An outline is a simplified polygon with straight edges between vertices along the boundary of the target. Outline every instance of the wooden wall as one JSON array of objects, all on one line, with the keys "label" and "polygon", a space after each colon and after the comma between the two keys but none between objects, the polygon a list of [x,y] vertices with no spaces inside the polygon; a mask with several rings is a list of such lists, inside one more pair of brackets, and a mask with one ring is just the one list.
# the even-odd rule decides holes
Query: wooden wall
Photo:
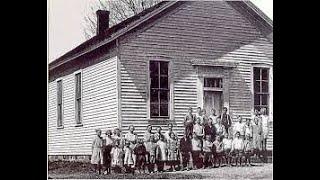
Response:
[{"label": "wooden wall", "polygon": [[[175,129],[180,136],[183,131],[182,122],[189,106],[196,108],[198,104],[197,80],[198,76],[195,67],[190,64],[191,59],[220,60],[235,60],[239,62],[238,67],[230,71],[225,71],[224,76],[229,76],[229,100],[231,113],[250,117],[252,112],[252,65],[258,63],[267,63],[272,65],[273,59],[273,44],[266,38],[244,17],[227,3],[222,1],[217,1],[211,2],[207,1],[205,2],[187,2],[154,23],[127,36],[120,41],[121,47],[120,63],[121,73],[121,113],[122,127],[126,133],[127,127],[132,124],[136,126],[136,130],[138,134],[142,135],[148,123],[163,126],[165,131],[167,129],[165,125],[169,122],[176,124]],[[157,59],[164,60],[169,60],[171,64],[171,71],[173,94],[172,92],[173,118],[165,121],[157,120],[149,120],[148,115],[148,61]]]},{"label": "wooden wall", "polygon": [[57,129],[57,115],[56,98],[57,94],[56,89],[56,80],[49,83],[48,125],[48,155],[87,155],[91,154],[91,149],[92,139],[95,137],[95,128],[102,128],[103,133],[108,129],[113,129],[118,126],[118,104],[117,81],[117,56],[106,60],[83,69],[82,70],[82,89],[83,113],[82,118],[83,126],[75,127],[75,80],[74,73],[61,77],[63,84],[63,129]]}]

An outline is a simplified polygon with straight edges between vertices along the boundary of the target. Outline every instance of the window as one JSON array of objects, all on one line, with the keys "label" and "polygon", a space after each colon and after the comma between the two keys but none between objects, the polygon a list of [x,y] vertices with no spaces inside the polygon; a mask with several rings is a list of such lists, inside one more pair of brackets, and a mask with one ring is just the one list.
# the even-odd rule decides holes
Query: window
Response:
[{"label": "window", "polygon": [[77,124],[82,124],[81,111],[82,107],[81,109],[81,97],[82,99],[81,92],[81,73],[77,73],[75,76],[75,114],[76,124],[79,125]]},{"label": "window", "polygon": [[217,88],[222,88],[222,78],[204,78],[204,87]]},{"label": "window", "polygon": [[62,127],[63,125],[62,119],[63,117],[62,113],[63,115],[62,98],[63,98],[62,95],[62,80],[58,80],[60,81],[57,81],[57,127]]},{"label": "window", "polygon": [[150,88],[150,117],[153,118],[169,118],[169,94],[170,96],[169,83],[168,68],[169,64],[168,62],[160,61],[150,61],[149,71],[150,73],[150,81],[151,79]]},{"label": "window", "polygon": [[254,67],[254,109],[257,109],[266,108],[268,114],[269,108],[269,69],[267,68],[262,68]]}]

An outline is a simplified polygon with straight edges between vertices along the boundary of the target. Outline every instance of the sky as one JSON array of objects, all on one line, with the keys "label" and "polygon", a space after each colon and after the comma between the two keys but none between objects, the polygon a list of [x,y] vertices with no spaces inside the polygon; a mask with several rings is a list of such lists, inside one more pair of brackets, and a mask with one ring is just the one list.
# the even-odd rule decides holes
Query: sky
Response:
[{"label": "sky", "polygon": [[[84,15],[88,13],[89,11],[90,4],[96,0],[47,0],[48,2],[48,59],[49,63],[66,53],[85,41],[84,33],[82,28],[84,24],[83,19]],[[273,0],[251,0],[254,4],[264,12],[269,18],[273,20]]]}]

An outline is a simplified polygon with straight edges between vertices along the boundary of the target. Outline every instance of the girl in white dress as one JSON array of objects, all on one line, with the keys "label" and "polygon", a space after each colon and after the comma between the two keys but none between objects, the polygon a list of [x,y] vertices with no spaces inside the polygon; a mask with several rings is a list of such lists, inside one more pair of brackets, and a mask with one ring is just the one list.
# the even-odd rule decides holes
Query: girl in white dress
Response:
[{"label": "girl in white dress", "polygon": [[164,140],[164,136],[162,135],[160,135],[159,139],[156,144],[157,144],[158,148],[157,147],[156,160],[157,168],[158,172],[163,172],[164,168],[164,164],[167,160],[167,146],[165,141]]},{"label": "girl in white dress", "polygon": [[95,171],[96,171],[98,167],[98,171],[100,175],[101,173],[101,164],[103,164],[103,150],[102,152],[103,144],[103,140],[101,136],[101,131],[100,129],[96,129],[96,135],[97,135],[94,139],[92,145],[92,149],[91,164],[93,164]]}]

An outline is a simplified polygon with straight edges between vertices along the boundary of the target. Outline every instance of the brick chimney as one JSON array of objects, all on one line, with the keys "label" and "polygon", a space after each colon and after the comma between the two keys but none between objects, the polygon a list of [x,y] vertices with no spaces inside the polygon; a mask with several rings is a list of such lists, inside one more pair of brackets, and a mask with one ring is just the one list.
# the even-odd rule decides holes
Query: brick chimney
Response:
[{"label": "brick chimney", "polygon": [[110,12],[106,10],[98,10],[96,11],[97,17],[97,32],[96,30],[97,35],[98,35],[104,32],[105,31],[109,28],[109,14]]}]

